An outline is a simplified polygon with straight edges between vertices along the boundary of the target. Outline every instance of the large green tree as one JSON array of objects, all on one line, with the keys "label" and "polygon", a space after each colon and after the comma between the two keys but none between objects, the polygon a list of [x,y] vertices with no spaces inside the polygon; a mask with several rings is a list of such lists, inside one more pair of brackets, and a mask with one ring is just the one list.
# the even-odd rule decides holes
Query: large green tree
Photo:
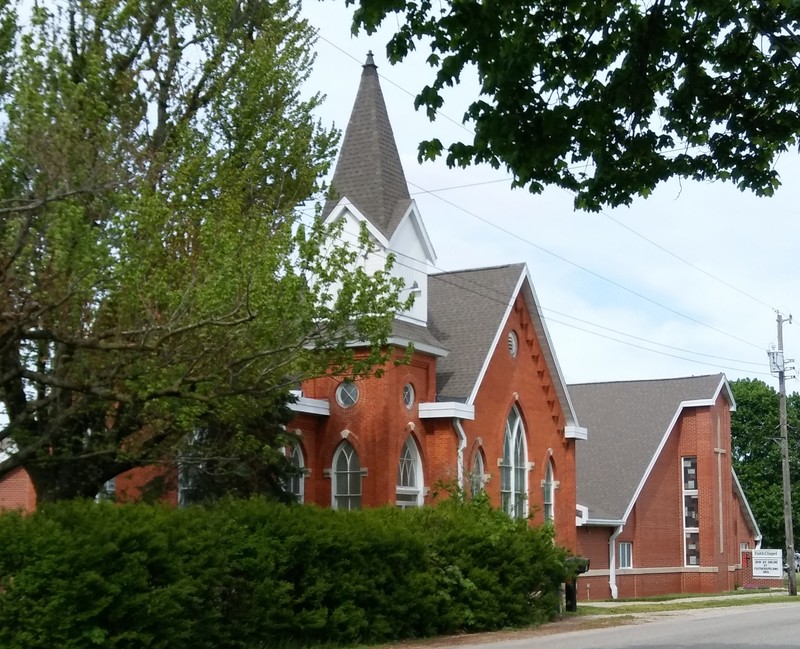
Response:
[{"label": "large green tree", "polygon": [[[293,209],[320,189],[319,180],[329,167],[337,138],[311,116],[321,98],[300,95],[312,62],[313,33],[299,15],[295,0],[51,0],[35,3],[30,15],[18,19],[9,0],[0,1],[0,439],[0,477],[20,465],[32,476],[40,501],[95,494],[103,482],[131,466],[176,460],[190,434],[223,441],[222,449],[203,449],[222,463],[245,451],[248,464],[276,462],[291,389],[302,378],[329,372],[358,372],[380,363],[392,316],[398,308],[398,282],[386,271],[367,276],[361,263],[364,250],[338,243],[336,227],[299,222]],[[373,353],[355,365],[347,343],[354,339],[371,343]]]},{"label": "large green tree", "polygon": [[[760,380],[752,379],[732,381],[731,386],[737,406],[731,422],[732,436],[733,464],[762,533],[764,547],[785,548],[785,532],[783,510],[782,465],[780,448],[779,411],[779,397],[775,389]],[[787,410],[792,488],[794,531],[796,537],[800,528],[800,394],[794,393],[787,397]]]},{"label": "large green tree", "polygon": [[576,206],[591,210],[629,203],[634,195],[647,195],[657,184],[671,177],[729,180],[760,195],[771,195],[780,183],[773,165],[778,155],[796,143],[800,129],[800,3],[795,0],[472,0],[347,0],[356,7],[354,29],[374,30],[389,15],[396,32],[386,47],[390,60],[397,63],[418,46],[429,49],[430,82],[419,90],[416,102],[433,119],[444,103],[443,92],[469,70],[476,70],[481,93],[466,109],[463,122],[475,131],[472,141],[443,143],[437,139],[421,143],[420,157],[435,157],[445,152],[450,166],[482,161],[512,171],[515,183],[537,193],[551,183],[576,193]]}]

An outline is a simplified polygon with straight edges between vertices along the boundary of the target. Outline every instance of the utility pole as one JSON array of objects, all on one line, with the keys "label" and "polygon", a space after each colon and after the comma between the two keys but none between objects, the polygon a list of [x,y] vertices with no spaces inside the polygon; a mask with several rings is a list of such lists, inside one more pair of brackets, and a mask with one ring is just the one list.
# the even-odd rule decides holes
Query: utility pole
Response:
[{"label": "utility pole", "polygon": [[774,360],[777,367],[779,383],[779,403],[782,465],[784,517],[788,574],[788,595],[797,596],[794,548],[792,505],[790,473],[787,420],[787,414],[785,380],[785,364],[783,350],[783,323],[788,321],[790,325],[793,317],[783,318],[778,311],[777,320],[778,348]]}]

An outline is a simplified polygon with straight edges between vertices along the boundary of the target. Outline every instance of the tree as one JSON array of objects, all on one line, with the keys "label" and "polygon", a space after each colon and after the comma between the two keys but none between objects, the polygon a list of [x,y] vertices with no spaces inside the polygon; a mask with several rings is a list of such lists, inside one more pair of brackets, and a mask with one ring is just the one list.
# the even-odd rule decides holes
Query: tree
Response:
[{"label": "tree", "polygon": [[[321,189],[320,178],[330,165],[337,136],[312,118],[320,97],[301,98],[300,89],[310,70],[313,36],[293,0],[62,0],[35,4],[29,19],[17,21],[9,0],[0,0],[0,315],[1,476],[22,465],[31,476],[40,501],[94,495],[103,482],[132,466],[177,460],[189,434],[208,429],[226,440],[225,453],[242,448],[275,462],[275,449],[288,441],[281,431],[291,390],[302,378],[328,373],[359,373],[379,365],[401,288],[388,269],[368,276],[360,262],[369,244],[363,237],[360,249],[337,242],[337,227],[299,220],[293,209]],[[371,353],[355,361],[348,341],[369,342]]]},{"label": "tree", "polygon": [[[779,439],[779,397],[775,390],[761,380],[744,379],[731,382],[731,388],[738,407],[731,420],[732,438],[732,458],[733,464],[762,533],[764,547],[785,548],[785,533],[783,511],[782,472]],[[800,394],[794,393],[787,398],[787,416],[790,439],[790,454],[793,489],[793,519],[798,522],[800,490],[800,449],[798,433],[800,429]]]},{"label": "tree", "polygon": [[[482,162],[509,169],[516,184],[537,193],[551,183],[576,193],[576,207],[592,210],[629,203],[634,195],[648,195],[657,184],[671,177],[731,181],[760,195],[771,195],[780,183],[773,164],[778,155],[797,143],[800,121],[796,101],[800,93],[800,4],[795,0],[653,0],[528,0],[521,2],[464,0],[405,2],[401,0],[347,0],[357,6],[352,29],[372,31],[391,13],[399,26],[387,46],[389,61],[399,62],[420,43],[430,48],[431,82],[420,90],[415,102],[433,118],[444,102],[442,91],[455,84],[469,67],[476,70],[482,94],[467,107],[463,121],[475,130],[472,142],[452,142],[447,148],[447,161],[450,166]],[[420,144],[420,158],[435,158],[444,152],[443,142],[435,139]]]}]

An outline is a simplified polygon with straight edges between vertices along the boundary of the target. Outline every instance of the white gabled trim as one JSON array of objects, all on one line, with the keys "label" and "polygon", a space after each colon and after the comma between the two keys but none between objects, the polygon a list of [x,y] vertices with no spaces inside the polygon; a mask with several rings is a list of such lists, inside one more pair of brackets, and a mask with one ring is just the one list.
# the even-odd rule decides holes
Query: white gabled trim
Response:
[{"label": "white gabled trim", "polygon": [[731,470],[734,486],[741,501],[745,505],[746,511],[750,520],[752,530],[754,531],[754,537],[758,547],[762,538],[761,533],[748,501],[743,491],[742,487],[735,470],[731,466]]},{"label": "white gabled trim", "polygon": [[451,418],[475,420],[475,410],[474,405],[457,402],[421,402],[418,410],[420,419],[445,418]]},{"label": "white gabled trim", "polygon": [[301,413],[324,416],[330,416],[330,405],[328,399],[316,399],[307,397],[299,396],[296,403],[289,404],[289,409],[294,412]]},{"label": "white gabled trim", "polygon": [[709,399],[686,400],[680,403],[677,408],[670,423],[667,428],[640,481],[627,507],[623,516],[623,520],[627,523],[628,518],[656,463],[674,427],[685,409],[697,407],[711,407],[715,405],[718,397],[723,388],[726,388],[726,396],[728,397],[731,410],[735,410],[735,403],[726,378],[725,379],[724,375],[716,389],[713,397]]},{"label": "white gabled trim", "polygon": [[569,439],[586,440],[588,439],[588,433],[587,428],[578,426],[576,425],[570,424],[565,426],[565,438]]},{"label": "white gabled trim", "polygon": [[343,196],[332,210],[325,220],[325,224],[334,222],[343,216],[345,212],[349,212],[357,221],[365,223],[368,231],[386,251],[389,247],[389,240],[369,221],[347,197]]},{"label": "white gabled trim", "polygon": [[530,295],[529,313],[538,341],[546,360],[546,364],[553,380],[564,414],[566,426],[572,428],[576,433],[575,439],[588,440],[588,431],[584,427],[581,434],[576,412],[569,395],[566,382],[554,351],[554,347],[544,318],[541,313],[538,299],[527,264],[524,264],[519,279],[511,297],[499,326],[469,397],[466,403],[474,403],[483,380],[519,293],[526,284]]},{"label": "white gabled trim", "polygon": [[409,207],[399,223],[394,232],[398,231],[405,220],[410,219],[425,252],[427,259],[431,265],[435,264],[436,258],[436,254],[423,222],[420,215],[419,210],[413,198]]}]

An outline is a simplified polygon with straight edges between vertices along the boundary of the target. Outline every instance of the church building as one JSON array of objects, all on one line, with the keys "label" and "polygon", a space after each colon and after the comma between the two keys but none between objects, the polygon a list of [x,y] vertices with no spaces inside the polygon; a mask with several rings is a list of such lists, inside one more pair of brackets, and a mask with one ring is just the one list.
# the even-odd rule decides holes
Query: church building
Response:
[{"label": "church building", "polygon": [[387,369],[383,376],[351,381],[320,377],[303,383],[290,428],[299,433],[301,442],[292,451],[294,461],[306,471],[292,486],[301,501],[345,509],[393,504],[406,508],[432,502],[435,489],[458,486],[468,493],[484,489],[492,501],[515,517],[530,517],[533,523],[552,522],[558,542],[575,550],[575,443],[587,437],[587,430],[579,425],[540,310],[528,269],[522,264],[437,272],[435,253],[416,204],[410,197],[372,56],[367,59],[332,181],[335,197],[326,201],[321,218],[344,221],[345,237],[355,237],[362,226],[367,229],[377,250],[373,262],[379,268],[390,253],[398,260],[393,270],[416,297],[412,308],[398,316],[389,342],[401,356],[411,346],[410,362]]}]

